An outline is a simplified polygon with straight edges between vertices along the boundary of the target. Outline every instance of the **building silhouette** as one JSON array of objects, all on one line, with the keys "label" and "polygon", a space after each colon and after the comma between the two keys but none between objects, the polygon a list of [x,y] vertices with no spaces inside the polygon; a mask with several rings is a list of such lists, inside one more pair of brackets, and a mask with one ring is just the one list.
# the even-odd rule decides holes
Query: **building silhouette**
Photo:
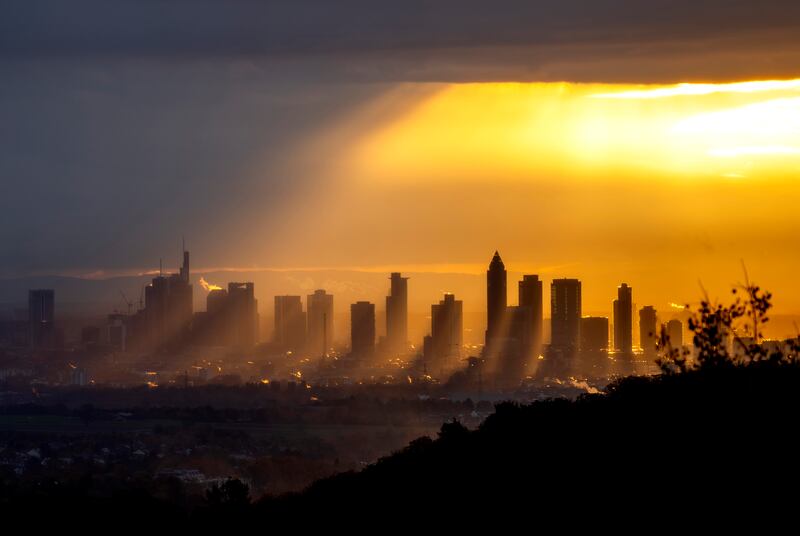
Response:
[{"label": "building silhouette", "polygon": [[408,348],[408,277],[402,277],[400,273],[396,272],[391,274],[390,279],[391,282],[390,293],[386,298],[386,337],[385,341],[387,351],[393,354],[406,352]]},{"label": "building silhouette", "polygon": [[591,377],[602,377],[608,374],[609,323],[608,317],[582,317],[580,323],[580,360],[579,373]]},{"label": "building silhouette", "polygon": [[528,345],[523,349],[527,356],[538,356],[541,352],[543,337],[543,311],[542,282],[537,275],[524,275],[522,281],[519,282],[519,306],[526,308],[530,311],[530,320],[528,340]]},{"label": "building silhouette", "polygon": [[640,345],[642,349],[643,355],[646,359],[655,359],[657,355],[656,340],[657,342],[657,315],[654,306],[645,306],[639,310]]},{"label": "building silhouette", "polygon": [[251,350],[259,342],[259,324],[258,303],[254,294],[254,282],[230,282],[227,289],[212,289],[206,298],[207,306],[206,316],[196,321],[197,329],[202,330],[202,335],[199,342],[216,346],[227,346],[243,351]]},{"label": "building silhouette", "polygon": [[664,326],[668,337],[670,346],[674,349],[679,350],[683,347],[683,323],[678,319],[670,319]]},{"label": "building silhouette", "polygon": [[561,351],[575,351],[579,348],[580,338],[581,300],[581,282],[576,279],[554,279],[551,284],[551,348]]},{"label": "building silhouette", "polygon": [[582,352],[607,352],[609,345],[609,320],[605,317],[583,317],[581,320],[581,326],[580,330],[581,336],[581,342],[580,347]]},{"label": "building silhouette", "polygon": [[313,356],[326,356],[331,348],[333,337],[333,295],[327,294],[325,290],[316,290],[314,293],[307,296],[307,338],[308,352]]},{"label": "building silhouette", "polygon": [[360,301],[351,305],[350,309],[351,315],[351,357],[360,360],[367,360],[373,357],[375,349],[375,305],[369,302],[364,301]]},{"label": "building silhouette", "polygon": [[301,296],[274,296],[274,343],[283,350],[295,353],[304,351],[306,340],[306,314],[303,310]]},{"label": "building silhouette", "polygon": [[487,272],[487,326],[485,338],[485,343],[486,351],[490,353],[497,350],[498,341],[503,335],[502,331],[507,305],[507,273],[502,260],[498,252],[496,251],[489,265]]},{"label": "building silhouette", "polygon": [[183,251],[183,263],[178,274],[167,275],[158,274],[145,289],[144,317],[146,337],[146,346],[153,348],[161,348],[164,344],[182,342],[187,334],[192,319],[193,307],[193,289],[190,282],[189,257],[189,251]]},{"label": "building silhouette", "polygon": [[614,318],[613,322],[614,332],[614,348],[616,352],[628,355],[632,354],[633,311],[632,290],[627,284],[623,283],[618,287],[618,297],[613,303],[613,310]]},{"label": "building silhouette", "polygon": [[29,341],[30,347],[36,349],[51,348],[55,345],[54,302],[54,289],[33,289],[28,291],[28,319]]},{"label": "building silhouette", "polygon": [[533,316],[531,307],[521,306],[510,306],[506,308],[505,321],[507,325],[507,337],[498,340],[502,342],[497,354],[498,363],[496,373],[498,387],[514,387],[527,375],[527,369],[533,358],[532,350],[533,346]]},{"label": "building silhouette", "polygon": [[233,336],[232,345],[242,349],[251,349],[258,341],[258,308],[254,293],[254,282],[230,282],[228,286],[228,313],[231,318],[230,322],[233,328]]},{"label": "building silhouette", "polygon": [[461,300],[456,300],[454,295],[447,293],[439,303],[431,306],[431,335],[425,337],[423,354],[426,365],[432,370],[442,370],[455,366],[460,358],[463,338],[463,304]]}]

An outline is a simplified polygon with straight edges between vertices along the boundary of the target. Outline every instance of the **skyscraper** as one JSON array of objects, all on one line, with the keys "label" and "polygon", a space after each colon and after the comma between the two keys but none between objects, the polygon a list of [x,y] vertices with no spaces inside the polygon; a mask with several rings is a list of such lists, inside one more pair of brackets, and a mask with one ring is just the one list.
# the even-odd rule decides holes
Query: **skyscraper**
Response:
[{"label": "skyscraper", "polygon": [[603,377],[607,375],[609,364],[608,354],[609,342],[609,320],[605,317],[582,317],[580,323],[580,358],[576,365],[576,373],[590,377]]},{"label": "skyscraper", "polygon": [[298,352],[304,350],[305,346],[306,328],[306,316],[302,306],[301,296],[275,296],[274,301],[274,341],[284,351]]},{"label": "skyscraper", "polygon": [[623,354],[630,355],[632,351],[633,313],[632,290],[626,283],[622,283],[618,288],[618,298],[613,302],[614,324],[614,345],[615,351]]},{"label": "skyscraper", "polygon": [[667,334],[669,338],[669,343],[672,349],[679,350],[683,347],[683,325],[680,319],[672,319],[665,324]]},{"label": "skyscraper", "polygon": [[50,289],[35,289],[29,291],[28,301],[29,307],[29,320],[30,346],[33,348],[51,348],[55,343],[54,306],[54,290]]},{"label": "skyscraper", "polygon": [[581,282],[576,279],[568,279],[554,279],[551,284],[551,347],[563,351],[574,351],[578,349],[580,338],[581,300]]},{"label": "skyscraper", "polygon": [[231,281],[228,285],[228,308],[233,328],[233,345],[243,349],[252,348],[258,341],[258,303],[254,295],[254,283],[250,282],[243,283]]},{"label": "skyscraper", "polygon": [[189,259],[189,251],[183,251],[183,263],[177,274],[171,274],[166,276],[162,274],[152,279],[151,283],[145,289],[145,326],[147,337],[147,344],[156,348],[168,343],[175,342],[186,333],[192,319],[193,305],[193,288],[190,282]]},{"label": "skyscraper", "polygon": [[609,345],[609,325],[608,318],[604,317],[583,317],[581,320],[580,334],[581,338],[581,352],[607,352]]},{"label": "skyscraper", "polygon": [[405,352],[408,348],[408,277],[402,277],[400,273],[392,273],[390,277],[391,282],[390,295],[386,297],[386,339],[387,349],[392,353],[396,353]]},{"label": "skyscraper", "polygon": [[530,346],[528,350],[530,355],[538,355],[541,351],[543,327],[543,311],[542,282],[537,275],[524,275],[523,280],[519,282],[519,306],[524,307],[530,310]]},{"label": "skyscraper", "polygon": [[360,301],[351,305],[351,356],[357,359],[368,359],[373,356],[375,347],[375,305],[369,302],[364,301]]},{"label": "skyscraper", "polygon": [[431,335],[425,338],[424,351],[425,362],[436,368],[444,368],[455,365],[460,357],[463,338],[463,302],[455,299],[454,295],[447,293],[439,303],[431,306]]},{"label": "skyscraper", "polygon": [[645,306],[639,310],[640,344],[645,358],[650,359],[654,359],[657,354],[656,346],[657,336],[657,317],[655,308],[652,306]]},{"label": "skyscraper", "polygon": [[327,294],[325,290],[317,290],[312,294],[307,296],[307,339],[308,351],[313,356],[325,356],[329,351],[331,347],[333,339],[333,295]]},{"label": "skyscraper", "polygon": [[486,348],[491,348],[497,339],[502,336],[501,332],[507,305],[507,273],[502,260],[498,252],[496,251],[489,265],[487,272],[487,325],[485,342]]}]

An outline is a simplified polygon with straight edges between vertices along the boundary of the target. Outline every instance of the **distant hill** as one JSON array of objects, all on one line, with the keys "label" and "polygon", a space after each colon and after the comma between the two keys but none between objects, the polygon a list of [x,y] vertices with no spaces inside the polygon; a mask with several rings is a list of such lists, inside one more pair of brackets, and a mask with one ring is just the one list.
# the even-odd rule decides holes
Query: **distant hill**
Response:
[{"label": "distant hill", "polygon": [[712,508],[722,507],[732,516],[735,503],[750,509],[787,506],[797,496],[783,487],[794,487],[800,474],[795,424],[800,413],[800,366],[764,366],[645,378],[631,377],[611,386],[605,394],[584,396],[575,401],[551,400],[525,405],[501,403],[477,430],[470,431],[454,421],[443,426],[437,439],[423,438],[358,473],[343,474],[317,482],[302,494],[261,500],[257,505],[257,515],[264,519],[292,519],[308,511],[320,516],[351,518],[363,511],[389,519],[400,510],[441,519],[455,514],[462,523],[471,516],[483,520],[527,517],[530,523],[566,514],[590,521],[643,514],[681,516],[694,504],[693,515],[714,515]]}]

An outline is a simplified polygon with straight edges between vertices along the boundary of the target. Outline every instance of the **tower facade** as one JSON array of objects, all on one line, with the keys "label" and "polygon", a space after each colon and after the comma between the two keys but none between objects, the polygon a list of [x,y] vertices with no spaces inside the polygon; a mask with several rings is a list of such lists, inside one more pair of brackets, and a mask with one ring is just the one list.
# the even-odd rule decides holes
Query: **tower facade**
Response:
[{"label": "tower facade", "polygon": [[463,339],[463,304],[461,300],[456,300],[454,294],[445,294],[443,299],[437,304],[431,306],[431,335],[425,338],[424,351],[425,362],[436,368],[440,368],[455,365],[460,358]]},{"label": "tower facade", "polygon": [[507,305],[507,273],[503,262],[498,252],[496,251],[489,265],[487,272],[487,325],[485,343],[487,348],[492,347],[497,339],[502,336],[501,332]]},{"label": "tower facade", "polygon": [[618,298],[613,302],[614,324],[614,348],[616,352],[627,354],[632,354],[633,312],[632,288],[623,282],[618,288]]},{"label": "tower facade", "polygon": [[333,319],[333,296],[320,289],[307,296],[307,343],[309,353],[313,356],[325,356],[329,351],[332,345],[334,324]]},{"label": "tower facade", "polygon": [[532,355],[540,355],[543,336],[543,311],[542,282],[537,275],[524,275],[523,280],[519,282],[519,306],[526,308],[530,311],[529,315],[530,321],[530,332],[529,337],[530,343],[529,353]]},{"label": "tower facade", "polygon": [[303,350],[305,345],[306,329],[306,315],[302,308],[301,296],[275,296],[274,301],[274,342],[280,346],[284,351],[298,352]]},{"label": "tower facade", "polygon": [[639,312],[640,345],[645,358],[654,359],[657,355],[656,343],[657,337],[657,314],[654,306],[644,306]]},{"label": "tower facade", "polygon": [[351,315],[351,353],[352,357],[362,360],[371,358],[374,354],[375,346],[375,304],[364,301],[360,301],[351,305],[350,309]]},{"label": "tower facade", "polygon": [[386,297],[386,341],[388,350],[392,353],[396,353],[405,352],[408,347],[408,278],[403,276],[399,273],[392,273],[390,277],[391,284],[389,296]]},{"label": "tower facade", "polygon": [[579,348],[580,336],[580,321],[582,313],[581,304],[581,282],[576,279],[568,279],[554,279],[551,284],[551,347],[563,351],[574,351]]}]

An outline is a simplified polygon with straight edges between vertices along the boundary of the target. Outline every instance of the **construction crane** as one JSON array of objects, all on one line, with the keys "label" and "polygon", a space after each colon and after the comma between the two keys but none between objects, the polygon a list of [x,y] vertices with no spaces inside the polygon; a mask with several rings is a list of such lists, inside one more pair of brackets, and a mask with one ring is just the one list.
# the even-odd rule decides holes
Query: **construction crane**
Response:
[{"label": "construction crane", "polygon": [[124,292],[120,289],[119,292],[122,297],[123,300],[127,306],[127,314],[131,316],[133,306],[133,302],[129,301]]}]

